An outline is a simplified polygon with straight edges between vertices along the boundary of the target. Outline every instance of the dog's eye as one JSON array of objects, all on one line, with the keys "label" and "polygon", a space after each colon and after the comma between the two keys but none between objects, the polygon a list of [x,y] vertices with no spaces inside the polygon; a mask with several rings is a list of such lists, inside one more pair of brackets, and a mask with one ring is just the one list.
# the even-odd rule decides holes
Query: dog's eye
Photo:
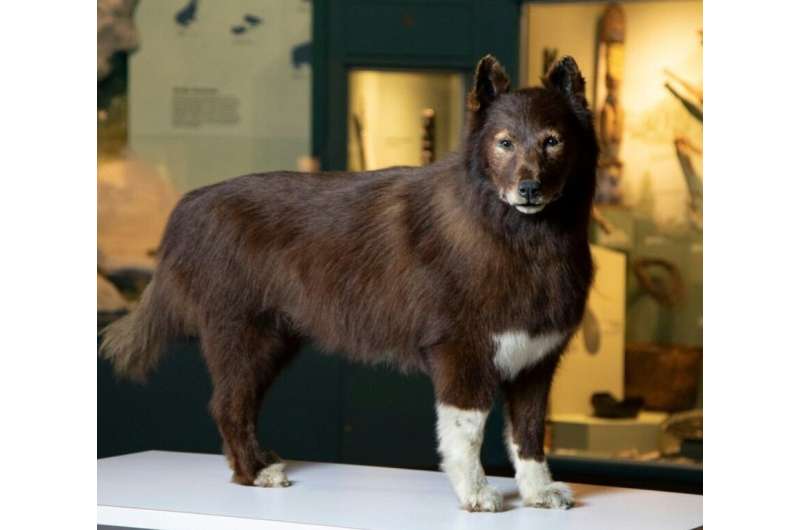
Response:
[{"label": "dog's eye", "polygon": [[513,143],[508,139],[502,139],[498,141],[498,146],[505,150],[511,150],[513,147]]},{"label": "dog's eye", "polygon": [[544,146],[547,147],[553,147],[559,144],[560,142],[557,137],[550,135],[552,136],[547,136],[544,141]]}]

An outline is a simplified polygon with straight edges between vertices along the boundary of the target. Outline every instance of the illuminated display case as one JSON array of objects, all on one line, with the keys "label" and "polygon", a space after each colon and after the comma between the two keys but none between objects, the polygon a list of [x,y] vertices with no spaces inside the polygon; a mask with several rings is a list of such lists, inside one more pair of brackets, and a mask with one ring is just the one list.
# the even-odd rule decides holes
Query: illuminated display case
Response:
[{"label": "illuminated display case", "polygon": [[[527,84],[535,84],[554,58],[569,53],[583,66],[589,102],[594,111],[602,151],[598,174],[599,182],[593,238],[596,245],[625,257],[624,284],[613,288],[604,275],[605,260],[598,260],[597,288],[603,288],[624,306],[624,340],[616,353],[616,367],[623,380],[594,384],[594,390],[609,392],[615,400],[642,400],[640,412],[629,418],[599,418],[588,399],[567,411],[560,407],[557,389],[551,416],[551,453],[564,455],[665,462],[694,467],[702,463],[702,1],[647,1],[639,2],[530,2],[522,7],[521,77]],[[587,385],[593,378],[588,372],[574,378],[577,385]],[[586,354],[584,349],[565,359],[568,367]]]}]

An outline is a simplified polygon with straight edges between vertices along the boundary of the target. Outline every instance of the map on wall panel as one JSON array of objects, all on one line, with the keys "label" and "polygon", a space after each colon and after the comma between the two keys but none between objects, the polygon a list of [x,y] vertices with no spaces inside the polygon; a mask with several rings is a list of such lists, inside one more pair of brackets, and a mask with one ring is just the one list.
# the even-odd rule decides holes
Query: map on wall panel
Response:
[{"label": "map on wall panel", "polygon": [[311,42],[309,41],[297,45],[292,48],[292,63],[295,69],[300,68],[304,64],[311,66],[312,54],[312,49]]},{"label": "map on wall panel", "polygon": [[175,20],[177,24],[183,27],[187,27],[194,22],[199,1],[200,0],[188,0],[190,1],[175,14]]},{"label": "map on wall panel", "polygon": [[[189,28],[196,20],[199,6],[199,0],[189,0],[175,13],[174,18],[176,24],[183,29]],[[232,35],[239,36],[244,35],[253,30],[264,22],[263,17],[252,13],[244,13],[241,18],[229,27],[229,31]],[[311,40],[296,44],[291,49],[290,60],[295,69],[300,68],[303,64],[311,65],[312,53]]]},{"label": "map on wall panel", "polygon": [[[176,12],[174,18],[176,23],[183,28],[187,28],[194,23],[197,17],[198,8],[199,4],[199,0],[190,0]],[[242,35],[252,28],[258,26],[263,22],[262,17],[249,13],[242,14],[241,20],[231,25],[229,31],[235,35]]]},{"label": "map on wall panel", "polygon": [[304,0],[269,2],[261,0],[161,0],[157,2],[140,2],[134,16],[142,45],[130,59],[130,145],[155,163],[163,165],[181,190],[247,172],[296,168],[298,158],[309,155],[310,146],[311,66],[311,4]]},{"label": "map on wall panel", "polygon": [[262,19],[255,15],[249,14],[245,14],[242,18],[242,23],[233,25],[230,30],[232,34],[239,35],[244,34],[252,28],[254,28],[262,23]]}]

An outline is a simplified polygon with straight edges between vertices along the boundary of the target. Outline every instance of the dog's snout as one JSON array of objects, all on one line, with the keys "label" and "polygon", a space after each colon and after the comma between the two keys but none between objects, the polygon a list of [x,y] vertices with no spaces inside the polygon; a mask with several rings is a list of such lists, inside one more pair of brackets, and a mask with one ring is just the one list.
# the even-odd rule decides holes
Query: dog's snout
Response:
[{"label": "dog's snout", "polygon": [[542,184],[538,181],[530,179],[520,181],[518,188],[519,195],[527,200],[531,200],[533,198],[538,195]]}]

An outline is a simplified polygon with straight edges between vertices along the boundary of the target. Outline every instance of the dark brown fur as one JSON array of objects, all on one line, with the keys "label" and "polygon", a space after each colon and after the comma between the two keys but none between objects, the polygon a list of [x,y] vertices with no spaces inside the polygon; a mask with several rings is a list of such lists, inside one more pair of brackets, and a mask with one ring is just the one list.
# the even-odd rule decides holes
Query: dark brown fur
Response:
[{"label": "dark brown fur", "polygon": [[[287,172],[247,175],[186,193],[171,215],[160,249],[158,269],[139,308],[107,329],[102,349],[120,371],[143,377],[155,365],[163,339],[180,332],[198,333],[214,385],[211,410],[221,432],[237,483],[251,484],[256,473],[276,457],[259,449],[255,423],[264,392],[307,337],[326,350],[344,352],[357,361],[393,363],[403,370],[419,370],[431,375],[438,401],[463,408],[488,409],[501,382],[505,387],[514,436],[524,456],[542,457],[542,432],[548,389],[563,344],[539,364],[522,371],[514,381],[503,382],[493,363],[495,334],[518,329],[534,335],[556,330],[572,333],[582,316],[593,271],[587,236],[597,150],[580,74],[571,58],[558,63],[542,87],[508,93],[508,80],[498,63],[488,56],[480,63],[468,105],[471,112],[462,152],[423,168],[391,168],[365,173],[308,174]],[[539,214],[525,215],[499,198],[498,191],[515,187],[521,178],[539,179],[550,202]],[[497,151],[494,136],[504,129],[519,143],[514,154]],[[543,133],[557,129],[561,142],[555,151],[540,146]]]}]

